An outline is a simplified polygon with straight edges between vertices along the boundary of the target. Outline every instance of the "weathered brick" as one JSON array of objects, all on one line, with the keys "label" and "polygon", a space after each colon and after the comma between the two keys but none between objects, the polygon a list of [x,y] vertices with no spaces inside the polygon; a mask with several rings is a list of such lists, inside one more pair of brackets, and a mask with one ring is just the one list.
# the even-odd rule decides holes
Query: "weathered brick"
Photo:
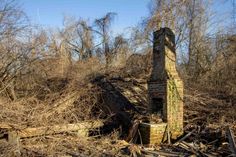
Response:
[{"label": "weathered brick", "polygon": [[148,83],[149,107],[149,111],[152,113],[160,112],[159,111],[161,107],[162,113],[163,121],[167,123],[171,134],[172,138],[176,138],[182,134],[183,130],[183,83],[176,69],[176,64],[175,41],[175,36],[173,32],[168,28],[162,28],[154,33],[153,57],[152,68],[152,73],[150,79]]}]

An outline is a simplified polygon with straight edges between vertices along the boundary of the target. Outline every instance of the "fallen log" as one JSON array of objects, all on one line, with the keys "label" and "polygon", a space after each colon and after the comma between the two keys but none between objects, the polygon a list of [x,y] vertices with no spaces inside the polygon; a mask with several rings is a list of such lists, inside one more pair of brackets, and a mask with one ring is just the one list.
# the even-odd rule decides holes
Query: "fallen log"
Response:
[{"label": "fallen log", "polygon": [[[26,138],[30,137],[46,135],[55,134],[66,132],[73,132],[78,131],[79,134],[87,136],[89,130],[92,129],[97,128],[103,126],[103,122],[99,121],[94,121],[90,122],[82,122],[74,124],[70,124],[58,125],[43,127],[31,128],[27,128],[22,130],[16,131],[14,131],[17,136],[21,138]],[[13,136],[15,136],[14,134]]]},{"label": "fallen log", "polygon": [[20,130],[9,131],[8,134],[8,142],[16,148],[16,151],[14,152],[14,156],[20,156],[20,139],[22,138],[26,138],[39,136],[55,134],[67,132],[76,132],[81,136],[88,136],[89,132],[89,130],[101,127],[102,125],[103,127],[103,122],[99,121],[93,121],[91,122],[82,122],[74,124],[70,124],[58,125],[43,127],[32,128],[28,128]]}]

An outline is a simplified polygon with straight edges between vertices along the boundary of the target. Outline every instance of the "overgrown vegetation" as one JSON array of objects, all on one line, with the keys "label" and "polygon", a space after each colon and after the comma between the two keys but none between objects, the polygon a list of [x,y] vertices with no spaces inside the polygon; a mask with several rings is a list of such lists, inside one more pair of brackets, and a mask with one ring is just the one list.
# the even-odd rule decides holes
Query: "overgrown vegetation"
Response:
[{"label": "overgrown vegetation", "polygon": [[[176,41],[178,62],[177,66],[185,85],[185,126],[186,131],[191,127],[205,127],[221,128],[227,125],[231,127],[236,131],[236,78],[236,26],[234,22],[222,29],[215,22],[215,18],[209,8],[212,2],[207,0],[153,0],[150,4],[150,15],[136,27],[132,29],[130,37],[126,37],[122,35],[112,36],[111,31],[112,20],[117,14],[109,13],[93,22],[69,17],[64,17],[64,26],[58,30],[49,30],[31,26],[28,18],[15,0],[0,0],[0,106],[1,110],[0,117],[0,125],[6,125],[14,130],[30,127],[37,127],[73,123],[98,119],[105,121],[113,122],[114,128],[102,131],[106,135],[96,139],[87,139],[81,138],[72,133],[55,136],[35,137],[35,140],[22,140],[22,156],[40,156],[69,154],[78,156],[82,153],[94,156],[105,154],[122,156],[121,149],[125,144],[117,140],[124,138],[129,128],[124,128],[127,124],[122,123],[125,118],[133,120],[138,114],[147,112],[146,82],[149,77],[151,70],[152,32],[162,27],[170,27],[176,33]],[[2,140],[0,146],[0,156],[11,156],[15,148]],[[124,106],[116,108],[115,103],[120,101],[106,96],[117,95],[114,90],[119,91],[128,101],[119,105]],[[129,110],[130,115],[121,115],[118,110]],[[0,129],[0,135],[4,135],[4,129]],[[107,86],[106,81],[110,83],[111,88]],[[119,146],[115,148],[110,148],[113,145]],[[129,107],[129,101],[134,108]],[[103,88],[104,84],[109,89]],[[214,27],[214,32],[210,30]],[[112,112],[117,109],[117,113]]]}]

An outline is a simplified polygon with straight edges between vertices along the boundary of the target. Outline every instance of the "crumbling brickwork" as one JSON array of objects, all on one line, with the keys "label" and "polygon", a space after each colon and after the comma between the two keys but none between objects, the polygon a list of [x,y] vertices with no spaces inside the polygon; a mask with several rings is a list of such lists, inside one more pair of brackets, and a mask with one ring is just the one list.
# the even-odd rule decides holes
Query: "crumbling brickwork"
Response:
[{"label": "crumbling brickwork", "polygon": [[176,67],[176,63],[175,40],[175,36],[173,32],[168,28],[162,28],[154,33],[153,55],[152,72],[150,79],[148,82],[149,107],[149,111],[152,113],[161,115],[163,121],[167,123],[169,128],[168,128],[171,134],[172,138],[175,138],[182,134],[183,130],[183,83],[178,74]]}]

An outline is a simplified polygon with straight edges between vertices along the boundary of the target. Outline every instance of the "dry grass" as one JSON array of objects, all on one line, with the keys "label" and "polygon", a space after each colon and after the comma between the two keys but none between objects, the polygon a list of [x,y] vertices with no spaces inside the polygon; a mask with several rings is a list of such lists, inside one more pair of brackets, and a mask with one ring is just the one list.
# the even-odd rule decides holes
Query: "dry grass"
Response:
[{"label": "dry grass", "polygon": [[225,129],[227,125],[228,126],[229,126],[236,131],[236,109],[232,103],[231,102],[224,99],[215,98],[208,93],[201,92],[197,90],[190,89],[186,91],[185,98],[185,115],[184,119],[185,119],[186,128],[193,125],[195,126],[199,126],[203,128],[208,127],[208,128],[217,129],[215,128],[221,129]]},{"label": "dry grass", "polygon": [[[5,124],[9,126],[11,130],[17,130],[29,127],[33,127],[50,126],[60,124],[76,123],[82,121],[96,120],[101,118],[108,117],[99,107],[99,100],[102,89],[91,83],[92,79],[100,74],[108,75],[111,83],[130,101],[141,111],[145,112],[147,105],[147,98],[145,94],[147,92],[146,83],[148,76],[148,68],[140,70],[140,66],[135,67],[134,65],[119,69],[119,68],[104,69],[101,63],[95,58],[84,62],[79,62],[74,65],[72,69],[67,71],[63,77],[55,77],[46,79],[36,86],[30,89],[34,92],[25,95],[14,101],[10,101],[2,96],[0,103],[1,110],[0,116],[0,124]],[[120,141],[119,137],[121,132],[116,131],[108,135],[102,136],[98,138],[87,138],[79,136],[75,132],[70,132],[54,135],[48,135],[31,138],[26,138],[21,140],[21,152],[23,156],[48,156],[52,155],[57,156],[67,155],[76,156],[100,156],[104,155],[117,156],[124,156],[129,154],[121,152],[122,147],[127,147],[127,143]],[[204,130],[205,128],[216,129],[224,129],[225,126],[232,126],[236,132],[236,111],[232,103],[224,99],[214,98],[211,93],[199,91],[194,88],[187,88],[185,91],[185,131],[191,130],[194,127],[200,127]],[[0,139],[0,153],[3,156],[11,156],[15,149],[15,147]],[[141,61],[143,65],[146,61]],[[135,69],[140,71],[135,73]],[[4,132],[3,128],[0,132]]]},{"label": "dry grass", "polygon": [[[102,112],[97,105],[99,93],[99,89],[95,86],[89,83],[89,78],[93,78],[98,70],[98,68],[103,69],[97,65],[100,63],[91,60],[85,63],[77,63],[78,67],[70,71],[70,76],[59,78],[50,78],[45,81],[39,86],[35,86],[30,90],[34,90],[30,94],[26,94],[22,97],[14,101],[11,101],[3,97],[0,101],[0,108],[2,109],[0,115],[0,125],[9,127],[7,128],[12,131],[24,129],[30,127],[53,126],[51,125],[61,124],[76,123],[82,121],[88,121],[100,119]],[[71,133],[71,135],[63,134],[55,136],[47,136],[37,137],[30,139],[22,139],[21,144],[22,156],[36,156],[40,154],[44,156],[66,154],[71,151],[77,152],[76,150],[82,148],[82,146],[88,149],[89,143],[86,139],[77,136]],[[16,148],[1,140],[0,147],[1,154],[4,156],[11,155]],[[4,132],[3,128],[0,132]],[[89,150],[91,154],[92,148]],[[81,72],[78,72],[79,68]]]},{"label": "dry grass", "polygon": [[73,90],[65,91],[61,93],[55,93],[50,97],[48,97],[46,101],[41,101],[34,97],[24,98],[18,100],[14,102],[1,102],[0,107],[3,109],[0,115],[0,123],[4,123],[8,124],[17,129],[19,129],[30,126],[31,127],[46,126],[54,124],[69,123],[77,122],[82,120],[86,120],[94,118],[94,119],[99,118],[92,114],[91,110],[94,108],[97,101],[97,92],[95,88],[85,85],[77,88],[80,90]]}]

